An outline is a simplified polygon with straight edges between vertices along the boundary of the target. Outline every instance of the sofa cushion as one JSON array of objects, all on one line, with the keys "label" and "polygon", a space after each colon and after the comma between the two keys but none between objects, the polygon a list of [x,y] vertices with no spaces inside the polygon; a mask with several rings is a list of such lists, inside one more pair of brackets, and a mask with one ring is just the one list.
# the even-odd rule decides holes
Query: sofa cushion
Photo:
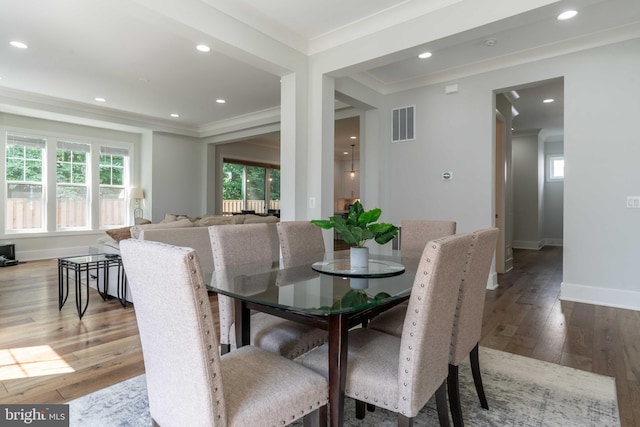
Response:
[{"label": "sofa cushion", "polygon": [[204,216],[195,222],[195,226],[200,227],[206,227],[216,225],[221,225],[238,224],[237,219],[233,216]]},{"label": "sofa cushion", "polygon": [[258,215],[246,214],[244,219],[244,224],[260,223],[274,223],[279,222],[279,218],[278,218],[274,216],[262,216]]},{"label": "sofa cushion", "polygon": [[177,228],[192,227],[193,223],[187,218],[183,219],[170,222],[154,224],[134,225],[136,226],[131,227],[131,237],[139,240],[141,230],[156,229]]},{"label": "sofa cushion", "polygon": [[125,227],[106,230],[106,233],[113,239],[118,242],[124,239],[127,239],[131,237],[131,228],[132,227],[129,226]]}]

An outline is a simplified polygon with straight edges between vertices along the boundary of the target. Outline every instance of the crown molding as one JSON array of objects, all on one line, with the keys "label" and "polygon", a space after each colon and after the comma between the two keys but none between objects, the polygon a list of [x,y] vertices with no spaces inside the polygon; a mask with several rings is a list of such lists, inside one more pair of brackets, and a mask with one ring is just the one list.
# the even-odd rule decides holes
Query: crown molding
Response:
[{"label": "crown molding", "polygon": [[119,130],[136,133],[142,133],[150,131],[158,131],[196,137],[198,136],[197,130],[188,126],[181,126],[151,117],[72,101],[6,88],[0,88],[0,112],[76,124]]},{"label": "crown molding", "polygon": [[364,72],[351,76],[354,80],[384,95],[447,82],[475,75],[547,59],[630,40],[640,38],[640,23],[635,23],[583,36],[517,52],[488,60],[442,70],[431,74],[410,79],[389,83],[385,83]]}]

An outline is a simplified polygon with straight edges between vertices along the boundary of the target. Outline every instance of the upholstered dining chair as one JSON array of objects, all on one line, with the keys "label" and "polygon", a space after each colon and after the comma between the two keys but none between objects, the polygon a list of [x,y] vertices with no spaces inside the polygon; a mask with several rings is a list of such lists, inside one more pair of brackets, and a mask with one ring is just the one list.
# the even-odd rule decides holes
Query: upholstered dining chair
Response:
[{"label": "upholstered dining chair", "polygon": [[[215,271],[250,264],[262,263],[267,266],[273,264],[277,266],[280,254],[279,241],[275,223],[258,223],[252,224],[211,226],[209,228]],[[251,316],[250,339],[251,344],[292,359],[326,342],[328,333],[323,330],[268,314],[254,311]],[[235,314],[233,298],[218,294],[221,352],[225,354],[235,347]]]},{"label": "upholstered dining chair", "polygon": [[401,224],[400,251],[417,252],[422,253],[425,246],[429,241],[452,235],[456,232],[456,221],[427,220],[402,220]]},{"label": "upholstered dining chair", "polygon": [[224,426],[285,425],[304,417],[305,426],[314,423],[325,425],[328,396],[328,385],[325,378],[297,363],[257,347],[247,346],[221,357],[218,351],[218,341],[210,305],[197,254],[193,249],[168,245],[163,243],[131,239],[120,242],[121,253],[133,299],[143,352],[150,412],[155,425],[170,426]]},{"label": "upholstered dining chair", "polygon": [[288,267],[310,263],[323,260],[325,251],[325,246],[322,231],[319,227],[308,221],[287,221],[276,223],[284,267]]},{"label": "upholstered dining chair", "polygon": [[[475,387],[482,407],[488,410],[488,404],[484,392],[479,365],[478,345],[481,335],[482,320],[484,308],[486,286],[495,250],[498,232],[498,228],[489,228],[473,232],[468,262],[458,297],[454,320],[450,350],[448,384],[449,402],[455,427],[463,426],[463,421],[459,395],[458,368],[463,359],[469,355]],[[374,318],[367,327],[396,336],[401,336],[406,314],[406,307],[397,306]]]},{"label": "upholstered dining chair", "polygon": [[[424,249],[411,292],[401,338],[367,328],[349,330],[345,395],[356,399],[358,406],[366,404],[378,406],[397,413],[399,426],[411,426],[414,418],[435,392],[440,426],[449,426],[449,420],[446,396],[446,382],[448,371],[449,351],[455,307],[472,237],[468,234],[458,234],[429,242]],[[306,366],[327,376],[327,344],[302,356],[299,360]],[[364,417],[364,410],[357,410],[358,417]]]},{"label": "upholstered dining chair", "polygon": [[451,342],[448,381],[449,402],[455,427],[460,427],[464,425],[460,402],[458,378],[458,366],[469,355],[474,384],[482,407],[488,410],[488,405],[483,387],[479,363],[479,343],[481,334],[486,288],[496,246],[499,230],[495,227],[472,232],[472,246],[467,267],[458,298]]}]

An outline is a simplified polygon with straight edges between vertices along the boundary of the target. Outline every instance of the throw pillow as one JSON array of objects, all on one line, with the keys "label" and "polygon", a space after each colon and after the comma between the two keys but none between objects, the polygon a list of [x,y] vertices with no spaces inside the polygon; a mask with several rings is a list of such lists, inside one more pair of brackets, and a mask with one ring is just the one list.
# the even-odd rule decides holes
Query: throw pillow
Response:
[{"label": "throw pillow", "polygon": [[122,227],[122,228],[106,230],[106,233],[112,238],[118,242],[125,239],[129,239],[131,236],[131,227]]}]

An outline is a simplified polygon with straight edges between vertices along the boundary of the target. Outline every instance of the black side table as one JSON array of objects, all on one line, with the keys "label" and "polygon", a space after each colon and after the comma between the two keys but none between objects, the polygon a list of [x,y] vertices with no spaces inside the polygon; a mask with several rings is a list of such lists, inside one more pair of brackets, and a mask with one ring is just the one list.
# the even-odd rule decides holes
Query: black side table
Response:
[{"label": "black side table", "polygon": [[[117,267],[118,280],[117,284],[118,298],[123,307],[126,307],[126,298],[127,284],[120,256],[108,254],[95,254],[83,256],[67,257],[58,259],[58,272],[59,310],[61,310],[67,300],[69,292],[69,281],[70,271],[74,272],[76,309],[81,320],[88,307],[89,303],[89,288],[90,272],[95,270],[96,280],[96,289],[105,301],[107,297],[107,291],[109,279],[109,271],[112,266]],[[82,292],[82,273],[85,273],[86,287],[86,301],[83,301]],[[100,287],[100,277],[102,271],[102,291]]]}]

